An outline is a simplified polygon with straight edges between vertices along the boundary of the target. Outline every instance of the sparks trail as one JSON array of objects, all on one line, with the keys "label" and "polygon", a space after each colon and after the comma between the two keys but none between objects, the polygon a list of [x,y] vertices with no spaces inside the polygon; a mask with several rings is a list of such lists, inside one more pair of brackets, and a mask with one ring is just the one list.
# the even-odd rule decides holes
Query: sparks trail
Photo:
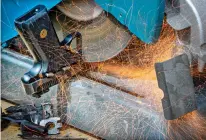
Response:
[{"label": "sparks trail", "polygon": [[167,131],[169,139],[174,140],[181,138],[185,140],[192,139],[205,139],[206,137],[206,121],[204,117],[200,115],[197,111],[192,111],[194,112],[189,113],[184,116],[181,117],[175,120],[169,121],[168,122],[168,129]]},{"label": "sparks trail", "polygon": [[[157,124],[162,123],[161,127],[158,125],[152,126],[148,121],[147,118],[140,114],[133,114],[132,113],[132,109],[128,109],[115,103],[110,103],[106,108],[105,114],[102,116],[96,124],[96,126],[101,125],[100,129],[104,129],[106,134],[106,127],[109,127],[109,124],[115,121],[115,119],[119,119],[119,123],[123,122],[126,124],[125,119],[127,117],[123,117],[119,114],[123,113],[127,114],[131,113],[131,120],[135,122],[135,115],[143,122],[145,122],[143,127],[140,123],[137,128],[133,123],[132,130],[132,135],[135,136],[135,133],[142,132],[138,139],[145,137],[143,133],[145,131],[147,131],[145,126],[151,125],[152,129],[157,129],[161,133],[165,135],[165,138],[174,139],[203,139],[205,136],[204,132],[206,132],[205,119],[196,111],[188,114],[176,120],[166,122],[163,116],[162,111],[161,99],[163,98],[163,94],[161,90],[157,87],[156,77],[154,67],[155,62],[161,62],[169,59],[176,55],[176,53],[183,51],[182,48],[176,48],[176,38],[175,31],[164,21],[162,30],[161,35],[159,39],[156,43],[152,44],[145,44],[135,37],[133,37],[129,44],[120,54],[113,58],[104,62],[96,63],[90,63],[85,69],[86,72],[90,71],[102,73],[106,74],[105,77],[109,75],[117,78],[118,80],[112,86],[119,85],[118,81],[126,81],[123,86],[127,88],[130,86],[129,90],[136,91],[138,95],[142,95],[148,102],[148,106],[150,110],[158,112],[161,117]],[[59,80],[59,90],[57,94],[58,106],[58,113],[62,118],[68,122],[74,117],[78,117],[77,115],[69,116],[67,111],[70,106],[71,100],[68,81],[64,81],[64,77],[60,76],[56,78]],[[99,17],[97,21],[80,22],[82,24],[78,24],[72,20],[67,20],[68,18],[58,11],[54,10],[57,21],[60,26],[61,30],[63,30],[63,34],[68,34],[68,32],[76,31],[78,29],[84,28],[88,24],[90,24],[87,29],[89,28],[94,29],[100,22]],[[205,74],[201,74],[193,71],[193,77],[201,79],[203,78],[203,83],[196,87],[196,91],[206,86],[205,80],[206,76]],[[86,101],[88,106],[92,109],[96,104],[92,101]],[[166,123],[167,125],[167,130],[166,135],[162,129]],[[122,40],[123,36],[120,34],[116,34],[112,36],[117,35],[118,40]],[[22,47],[20,45],[20,53],[26,54],[27,50],[21,50]],[[80,98],[75,104],[77,104],[77,106],[83,102]],[[117,128],[115,128],[114,133],[120,133],[121,131]],[[94,126],[93,131],[98,133],[99,129]],[[155,86],[151,86],[150,81],[155,82]],[[99,102],[100,106],[104,106],[105,102]],[[137,80],[144,81],[137,85]],[[91,112],[80,112],[85,115]],[[126,100],[126,96],[122,95],[120,96]],[[50,47],[49,44],[45,42],[46,46]],[[98,116],[95,111],[92,114]],[[99,81],[99,78],[93,79],[94,80]],[[91,38],[87,34],[86,37]],[[77,74],[77,78],[81,79]],[[112,118],[108,118],[109,114]],[[101,31],[99,34],[103,34]],[[67,63],[66,59],[64,63]],[[125,125],[125,126],[130,127],[130,126]],[[132,137],[135,139],[137,137]]]}]

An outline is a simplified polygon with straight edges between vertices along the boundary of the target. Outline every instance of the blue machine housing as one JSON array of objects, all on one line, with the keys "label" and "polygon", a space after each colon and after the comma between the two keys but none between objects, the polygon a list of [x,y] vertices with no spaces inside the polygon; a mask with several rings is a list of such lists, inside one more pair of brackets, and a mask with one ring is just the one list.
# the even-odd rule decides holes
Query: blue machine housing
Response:
[{"label": "blue machine housing", "polygon": [[2,18],[1,21],[1,41],[2,43],[18,35],[18,33],[15,28],[14,24],[14,20],[30,10],[31,9],[37,5],[44,5],[48,8],[46,9],[50,9],[62,0],[2,0],[1,7]]},{"label": "blue machine housing", "polygon": [[[94,1],[106,11],[110,13],[119,21],[124,25],[134,34],[139,38],[146,43],[150,43],[155,42],[158,38],[160,34],[162,24],[164,16],[165,0],[96,0]],[[35,6],[40,4],[46,6],[48,10],[57,4],[62,0],[2,0],[2,5],[1,10],[2,14],[1,27],[1,32],[2,34],[1,39],[1,43],[2,43],[14,37],[19,33],[15,30],[14,21],[18,17],[28,11]]]},{"label": "blue machine housing", "polygon": [[124,25],[134,34],[140,39],[146,43],[151,43],[156,41],[159,37],[161,29],[164,16],[165,2],[165,0],[95,0],[96,3],[100,6],[106,11],[110,13]]}]

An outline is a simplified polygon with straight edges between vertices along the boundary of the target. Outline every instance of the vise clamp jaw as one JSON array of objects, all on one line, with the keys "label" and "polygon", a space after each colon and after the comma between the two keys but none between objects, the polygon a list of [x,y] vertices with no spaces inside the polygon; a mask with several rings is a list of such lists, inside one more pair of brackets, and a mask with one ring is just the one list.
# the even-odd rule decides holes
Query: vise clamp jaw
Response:
[{"label": "vise clamp jaw", "polygon": [[[25,89],[26,93],[35,96],[39,96],[43,93],[47,92],[51,86],[58,84],[62,78],[65,80],[70,78],[76,75],[80,70],[81,72],[82,54],[81,50],[82,44],[82,38],[80,32],[75,32],[68,35],[61,43],[59,41],[51,21],[48,14],[46,7],[42,5],[38,5],[20,17],[15,20],[15,25],[18,32],[20,36],[26,45],[34,59],[34,63],[33,67],[28,71],[30,72],[25,73],[21,80]],[[71,42],[76,38],[76,52],[70,50],[67,46],[71,46]]]}]

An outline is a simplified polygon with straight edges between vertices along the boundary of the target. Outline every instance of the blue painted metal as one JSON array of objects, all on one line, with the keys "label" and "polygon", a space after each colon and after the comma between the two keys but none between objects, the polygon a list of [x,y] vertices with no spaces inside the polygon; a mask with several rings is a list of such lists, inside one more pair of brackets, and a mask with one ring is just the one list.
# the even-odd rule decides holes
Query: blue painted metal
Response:
[{"label": "blue painted metal", "polygon": [[4,42],[14,37],[18,34],[16,30],[15,31],[14,20],[28,11],[37,5],[42,4],[40,5],[44,5],[48,8],[46,9],[50,9],[62,0],[2,0],[1,9],[2,16],[1,23],[1,42]]},{"label": "blue painted metal", "polygon": [[[164,15],[165,0],[95,0],[97,4],[99,4],[104,10],[109,12],[115,16],[123,25],[127,26],[132,33],[133,33],[143,41],[147,43],[151,43],[157,40],[160,34],[160,32]],[[35,6],[39,4],[45,5],[48,9],[52,8],[55,5],[61,1],[62,0],[2,0],[2,5],[1,10],[2,14],[1,27],[2,36],[1,37],[1,42],[4,42],[14,37],[18,34],[15,29],[14,24],[14,19],[15,19],[21,15],[28,11]]]},{"label": "blue painted metal", "polygon": [[128,27],[129,30],[143,41],[147,43],[151,43],[156,41],[158,38],[160,34],[162,24],[164,16],[165,2],[165,0],[95,0],[96,3],[100,6],[106,11],[110,13],[116,18],[124,25]]}]

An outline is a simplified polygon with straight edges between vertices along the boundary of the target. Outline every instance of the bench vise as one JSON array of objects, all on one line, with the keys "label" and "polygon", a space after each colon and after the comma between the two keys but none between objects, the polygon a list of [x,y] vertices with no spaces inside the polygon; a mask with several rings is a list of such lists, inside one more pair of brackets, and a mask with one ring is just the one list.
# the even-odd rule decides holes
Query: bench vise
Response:
[{"label": "bench vise", "polygon": [[[25,73],[21,80],[22,80],[23,85],[27,94],[30,94],[35,96],[39,96],[43,93],[47,92],[51,86],[55,85],[61,81],[61,80],[65,80],[70,78],[76,75],[81,69],[82,64],[81,49],[82,44],[81,39],[81,33],[77,32],[70,34],[60,43],[58,39],[56,33],[48,15],[46,7],[42,5],[38,5],[25,14],[15,20],[15,25],[19,34],[29,50],[32,55],[35,62],[33,66],[29,72]],[[75,51],[70,49],[70,44],[76,37],[76,46]]]}]

